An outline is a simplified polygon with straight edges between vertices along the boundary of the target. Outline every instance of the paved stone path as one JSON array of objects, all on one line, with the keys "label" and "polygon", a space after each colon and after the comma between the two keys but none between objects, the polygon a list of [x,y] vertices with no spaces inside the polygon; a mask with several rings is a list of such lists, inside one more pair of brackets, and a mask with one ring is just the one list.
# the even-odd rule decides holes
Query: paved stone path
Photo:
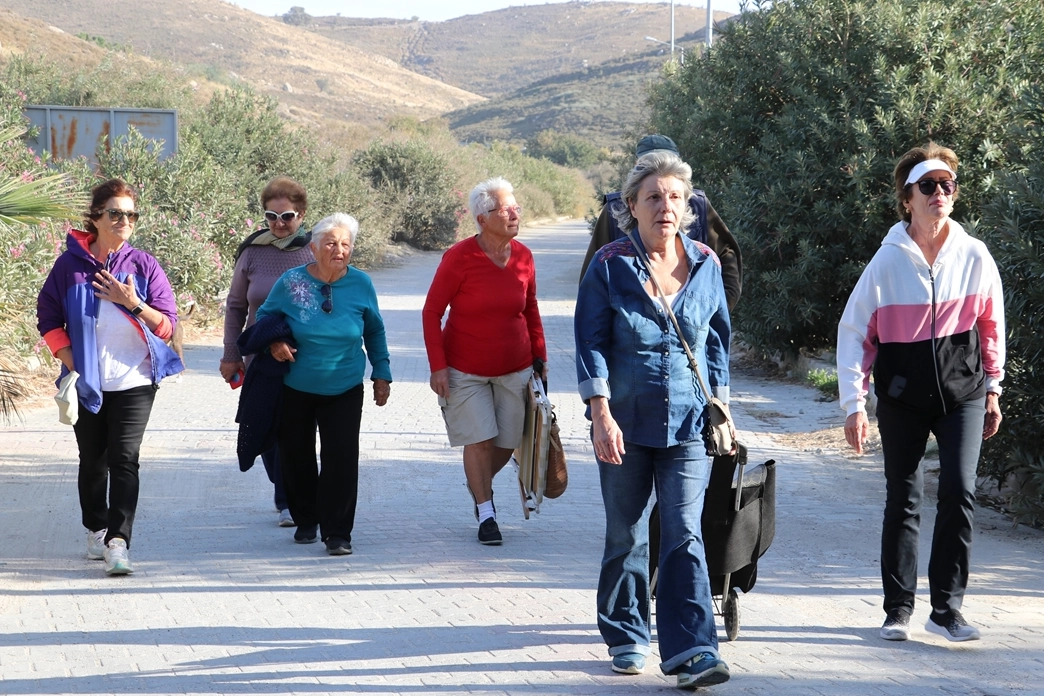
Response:
[{"label": "paved stone path", "polygon": [[[31,412],[0,432],[0,694],[285,694],[591,694],[674,693],[673,681],[654,670],[635,678],[612,674],[594,623],[594,592],[602,542],[603,514],[572,364],[572,314],[578,268],[588,239],[582,222],[527,228],[522,236],[537,258],[542,311],[549,339],[552,397],[560,413],[570,465],[570,489],[526,522],[507,471],[495,481],[504,546],[479,546],[458,450],[449,449],[428,379],[418,312],[439,255],[419,253],[373,275],[388,328],[395,382],[388,407],[366,406],[363,422],[361,492],[353,556],[328,558],[320,545],[294,545],[291,530],[278,528],[262,466],[240,474],[234,458],[236,397],[217,375],[219,347],[193,344],[186,352],[189,369],[181,383],[163,383],[142,451],[142,491],[132,553],[134,576],[105,578],[100,562],[86,561],[76,491],[74,436],[50,408]],[[734,679],[712,691],[719,694],[1043,694],[1044,686],[1044,535],[1011,525],[991,511],[980,511],[967,616],[983,627],[983,641],[954,645],[923,632],[928,588],[920,593],[913,640],[896,645],[877,638],[881,614],[877,557],[883,490],[880,468],[868,459],[789,450],[776,443],[773,434],[817,429],[842,422],[836,403],[821,404],[810,389],[737,375],[733,382],[734,412],[755,460],[778,460],[777,541],[760,563],[758,585],[742,600],[739,640],[721,645]]]}]

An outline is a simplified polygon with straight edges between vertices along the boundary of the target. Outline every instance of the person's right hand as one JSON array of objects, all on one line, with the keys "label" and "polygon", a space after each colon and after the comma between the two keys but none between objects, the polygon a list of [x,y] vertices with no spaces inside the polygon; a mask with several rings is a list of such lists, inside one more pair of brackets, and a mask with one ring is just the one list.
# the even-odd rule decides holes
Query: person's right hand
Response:
[{"label": "person's right hand", "polygon": [[288,343],[281,341],[275,341],[269,345],[269,352],[273,358],[280,362],[295,362],[293,354],[297,352],[297,348],[291,348]]},{"label": "person's right hand", "polygon": [[436,394],[444,399],[448,399],[449,395],[449,368],[444,368],[439,370],[432,372],[429,382],[430,387]]},{"label": "person's right hand", "polygon": [[867,441],[869,432],[869,423],[865,412],[859,411],[848,416],[845,425],[845,434],[846,440],[851,447],[859,454],[863,454],[863,444]]},{"label": "person's right hand", "polygon": [[607,400],[603,397],[595,397],[590,400],[593,435],[592,439],[596,456],[600,461],[618,465],[622,464],[622,457],[625,453],[624,439],[620,428],[615,420],[611,415]]},{"label": "person's right hand", "polygon": [[226,382],[231,382],[234,376],[241,370],[245,372],[245,365],[244,361],[240,360],[238,361],[221,361],[219,365],[220,374]]},{"label": "person's right hand", "polygon": [[73,353],[71,347],[65,346],[57,351],[55,356],[70,372],[75,371]]}]

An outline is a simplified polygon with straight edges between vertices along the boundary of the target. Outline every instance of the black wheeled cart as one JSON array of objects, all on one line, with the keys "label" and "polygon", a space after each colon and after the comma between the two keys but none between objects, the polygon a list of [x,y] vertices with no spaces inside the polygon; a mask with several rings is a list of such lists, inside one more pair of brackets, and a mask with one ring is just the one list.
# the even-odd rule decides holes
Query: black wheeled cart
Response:
[{"label": "black wheeled cart", "polygon": [[[747,448],[740,443],[735,455],[714,458],[701,521],[715,612],[723,617],[727,639],[733,641],[738,636],[740,624],[739,591],[748,592],[754,587],[757,577],[757,562],[773,542],[775,530],[775,460],[752,467],[747,467]],[[654,597],[656,591],[660,542],[660,523],[658,506],[653,507],[649,527],[650,549],[650,583]]]}]

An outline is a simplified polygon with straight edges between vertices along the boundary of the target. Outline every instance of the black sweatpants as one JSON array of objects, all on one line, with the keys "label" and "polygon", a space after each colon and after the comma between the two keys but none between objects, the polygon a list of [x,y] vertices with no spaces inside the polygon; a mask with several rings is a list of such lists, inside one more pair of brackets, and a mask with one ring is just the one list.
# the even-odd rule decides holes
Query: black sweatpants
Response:
[{"label": "black sweatpants", "polygon": [[[285,488],[291,515],[299,527],[318,524],[323,541],[334,535],[351,541],[358,497],[359,453],[359,437],[363,397],[363,384],[338,395],[327,396],[303,392],[284,385],[282,412],[278,435],[279,453]],[[318,463],[316,456],[316,429],[318,425],[321,446]]]},{"label": "black sweatpants", "polygon": [[157,389],[157,385],[146,385],[122,391],[104,392],[101,409],[96,415],[81,407],[74,429],[79,452],[78,488],[83,524],[88,530],[95,531],[107,528],[105,543],[115,537],[124,538],[129,548],[139,493],[139,455],[141,443],[152,409]]},{"label": "black sweatpants", "polygon": [[968,581],[974,518],[975,481],[984,425],[985,397],[960,405],[946,415],[907,409],[882,401],[878,403],[877,416],[882,442],[887,490],[882,539],[881,564],[885,612],[900,608],[912,614],[917,583],[920,514],[923,492],[923,473],[921,463],[930,431],[938,441],[940,470],[937,512],[928,571],[931,603],[934,610],[947,613],[960,610]]}]

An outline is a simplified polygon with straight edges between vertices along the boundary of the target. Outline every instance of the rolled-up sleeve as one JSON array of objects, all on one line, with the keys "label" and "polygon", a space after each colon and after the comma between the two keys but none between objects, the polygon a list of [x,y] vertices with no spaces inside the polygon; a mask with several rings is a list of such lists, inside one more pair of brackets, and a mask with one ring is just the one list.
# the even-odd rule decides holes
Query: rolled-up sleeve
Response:
[{"label": "rolled-up sleeve", "polygon": [[613,310],[610,301],[605,265],[595,261],[588,268],[580,285],[574,317],[574,328],[578,390],[585,403],[594,397],[611,397],[607,359],[612,347]]}]

